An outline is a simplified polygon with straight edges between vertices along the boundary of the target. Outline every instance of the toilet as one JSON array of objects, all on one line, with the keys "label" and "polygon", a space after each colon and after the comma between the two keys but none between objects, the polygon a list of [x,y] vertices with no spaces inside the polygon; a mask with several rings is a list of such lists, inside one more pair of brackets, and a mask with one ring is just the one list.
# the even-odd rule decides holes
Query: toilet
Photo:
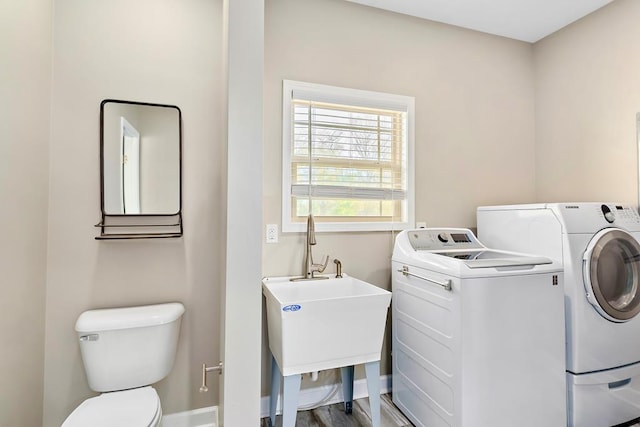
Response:
[{"label": "toilet", "polygon": [[81,313],[74,327],[78,334],[82,358],[90,389],[103,394],[85,400],[65,420],[61,427],[152,427],[161,425],[162,411],[159,396],[151,385],[166,377],[173,367],[177,348],[181,318],[185,310],[181,303],[160,304],[134,307],[90,310]]}]

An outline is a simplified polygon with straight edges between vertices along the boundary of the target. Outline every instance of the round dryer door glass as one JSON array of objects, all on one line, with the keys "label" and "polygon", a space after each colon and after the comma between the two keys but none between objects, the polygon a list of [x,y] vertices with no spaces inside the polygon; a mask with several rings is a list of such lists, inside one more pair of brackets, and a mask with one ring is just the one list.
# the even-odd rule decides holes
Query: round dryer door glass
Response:
[{"label": "round dryer door glass", "polygon": [[637,315],[640,311],[640,291],[639,287],[640,275],[640,245],[636,239],[628,233],[622,230],[614,228],[600,230],[592,239],[587,248],[584,258],[584,269],[585,285],[588,299],[601,315],[609,320],[620,322],[626,321]]}]

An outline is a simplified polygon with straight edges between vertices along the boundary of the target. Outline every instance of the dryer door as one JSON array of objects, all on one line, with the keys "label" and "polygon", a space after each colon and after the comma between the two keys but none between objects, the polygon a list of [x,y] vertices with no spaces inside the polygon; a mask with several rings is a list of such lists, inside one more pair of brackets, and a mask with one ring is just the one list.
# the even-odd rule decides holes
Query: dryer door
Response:
[{"label": "dryer door", "polygon": [[640,245],[634,237],[625,231],[613,227],[599,231],[590,241],[583,258],[584,281],[588,300],[602,316],[611,321],[620,322],[628,321],[640,312],[640,291],[639,287],[640,275]]}]

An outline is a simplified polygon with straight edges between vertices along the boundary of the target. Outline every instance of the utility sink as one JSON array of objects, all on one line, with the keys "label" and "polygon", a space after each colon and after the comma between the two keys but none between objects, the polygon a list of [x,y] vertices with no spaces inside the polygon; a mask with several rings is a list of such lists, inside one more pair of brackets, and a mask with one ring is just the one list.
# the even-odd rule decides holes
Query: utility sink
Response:
[{"label": "utility sink", "polygon": [[266,300],[269,346],[283,376],[291,375],[365,363],[380,360],[387,313],[391,298],[391,292],[345,274],[342,278],[336,278],[296,281],[290,281],[290,277],[264,278],[262,284]]}]

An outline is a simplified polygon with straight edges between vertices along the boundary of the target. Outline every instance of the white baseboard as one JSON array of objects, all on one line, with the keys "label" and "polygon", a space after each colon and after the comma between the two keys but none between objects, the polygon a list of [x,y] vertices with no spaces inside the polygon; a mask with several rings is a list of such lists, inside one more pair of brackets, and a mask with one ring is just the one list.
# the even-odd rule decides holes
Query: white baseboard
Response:
[{"label": "white baseboard", "polygon": [[162,416],[162,427],[218,427],[218,406],[213,406],[187,411]]},{"label": "white baseboard", "polygon": [[[162,427],[218,427],[218,406],[213,406],[163,416],[162,421]],[[341,383],[326,385],[304,389],[299,392],[299,408],[302,409],[311,405],[315,406],[322,401],[321,405],[328,405],[344,401],[342,390]],[[358,399],[368,397],[368,393],[366,383],[366,379],[354,380],[353,399]],[[391,375],[385,375],[380,377],[380,391],[382,395],[391,392]],[[265,396],[261,398],[261,418],[269,417],[270,396]],[[277,414],[281,414],[281,395],[278,395]],[[335,394],[331,393],[337,388]]]}]

